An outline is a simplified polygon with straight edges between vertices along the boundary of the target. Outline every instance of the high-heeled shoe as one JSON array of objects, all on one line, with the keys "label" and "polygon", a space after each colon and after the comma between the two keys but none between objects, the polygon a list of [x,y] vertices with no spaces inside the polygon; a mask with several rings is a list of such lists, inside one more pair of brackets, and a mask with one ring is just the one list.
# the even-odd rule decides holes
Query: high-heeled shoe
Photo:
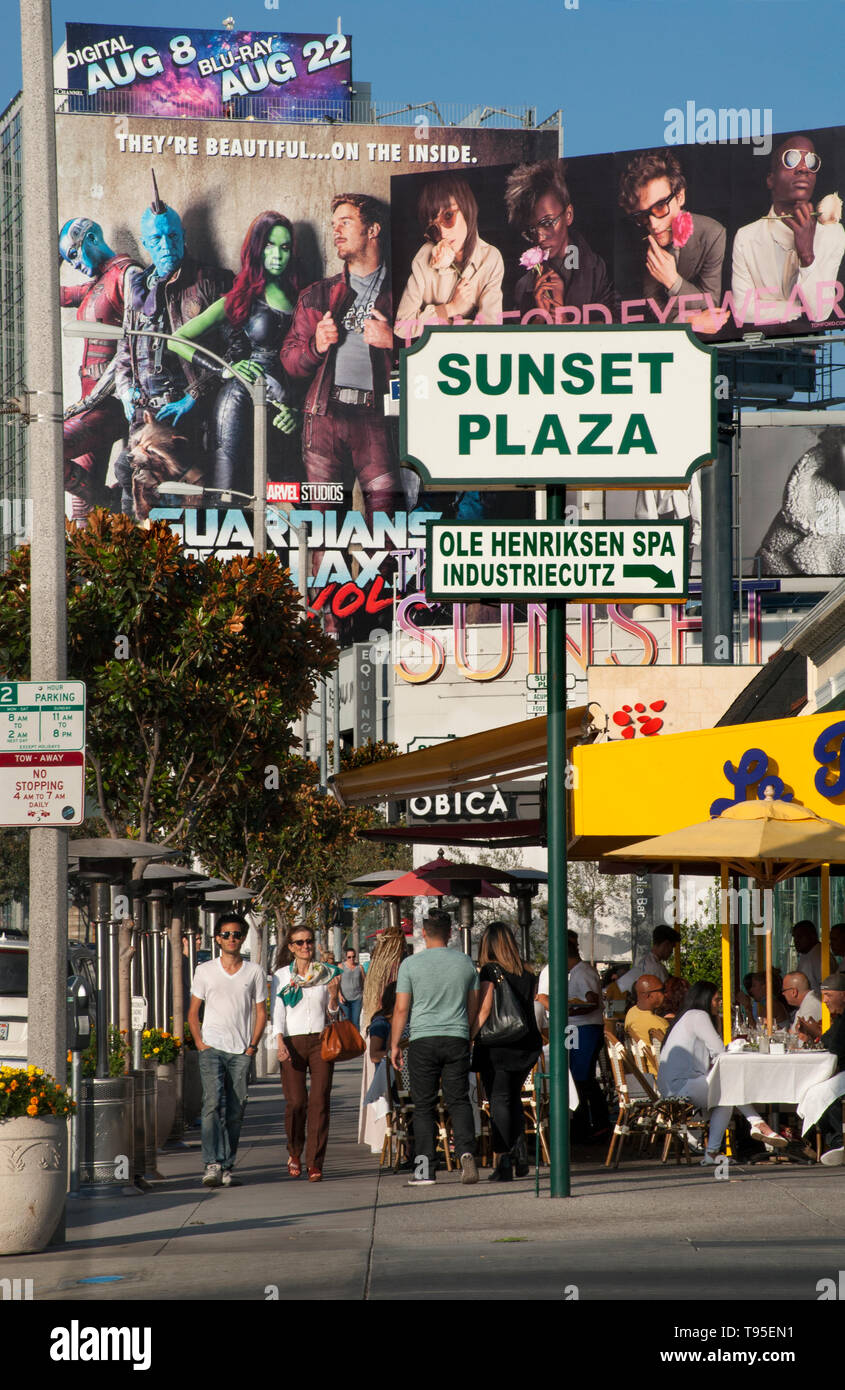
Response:
[{"label": "high-heeled shoe", "polygon": [[508,1153],[499,1157],[498,1164],[487,1180],[491,1182],[512,1182],[514,1177],[511,1157]]}]

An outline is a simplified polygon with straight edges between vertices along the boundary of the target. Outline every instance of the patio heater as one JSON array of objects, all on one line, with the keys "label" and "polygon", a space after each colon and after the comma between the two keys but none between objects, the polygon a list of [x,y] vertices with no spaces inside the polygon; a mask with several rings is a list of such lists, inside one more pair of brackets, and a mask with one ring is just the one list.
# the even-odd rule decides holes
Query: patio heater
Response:
[{"label": "patio heater", "polygon": [[472,953],[471,936],[474,923],[474,899],[482,894],[482,881],[478,879],[462,879],[454,880],[450,885],[451,891],[458,899],[458,923],[461,934],[461,947],[464,953],[471,958]]},{"label": "patio heater", "polygon": [[82,1080],[78,1106],[81,1156],[79,1174],[81,1195],[111,1195],[136,1191],[131,1184],[135,1165],[134,1081],[132,1075],[109,1076],[110,1027],[120,1022],[118,926],[112,907],[112,887],[128,888],[133,860],[168,856],[172,852],[161,847],[131,840],[103,839],[70,841],[70,855],[77,862],[76,876],[88,885],[90,919],[96,934],[97,974],[97,1053],[96,1076]]},{"label": "patio heater", "polygon": [[548,876],[544,871],[528,869],[517,869],[508,871],[509,895],[517,900],[517,919],[520,932],[520,951],[524,961],[529,961],[531,956],[530,928],[532,917],[531,901],[538,895],[540,883],[547,882]]},{"label": "patio heater", "polygon": [[167,1029],[169,1011],[166,1002],[166,982],[169,975],[167,933],[171,896],[168,887],[157,884],[146,889],[144,895],[147,911],[147,924],[150,946],[150,981],[151,991],[148,1015],[149,1026],[160,1029]]}]

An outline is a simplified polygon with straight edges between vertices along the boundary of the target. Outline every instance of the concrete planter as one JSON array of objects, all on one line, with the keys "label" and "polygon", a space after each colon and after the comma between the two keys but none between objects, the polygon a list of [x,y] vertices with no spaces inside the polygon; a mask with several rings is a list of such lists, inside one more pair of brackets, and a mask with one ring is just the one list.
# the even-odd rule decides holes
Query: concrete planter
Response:
[{"label": "concrete planter", "polygon": [[57,1226],[63,1210],[68,1180],[68,1124],[65,1116],[24,1117],[0,1120],[0,1255],[38,1253],[46,1248]]}]

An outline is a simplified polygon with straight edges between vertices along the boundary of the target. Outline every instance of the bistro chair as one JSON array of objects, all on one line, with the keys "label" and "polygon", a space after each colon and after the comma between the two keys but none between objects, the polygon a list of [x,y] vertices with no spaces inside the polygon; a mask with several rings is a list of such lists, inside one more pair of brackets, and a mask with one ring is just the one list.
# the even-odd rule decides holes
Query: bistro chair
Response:
[{"label": "bistro chair", "polygon": [[485,1091],[480,1073],[475,1073],[477,1107],[480,1123],[480,1131],[477,1141],[477,1153],[481,1166],[486,1167],[491,1165],[493,1154],[490,1103]]},{"label": "bistro chair", "polygon": [[435,1113],[436,1133],[435,1144],[436,1148],[443,1156],[447,1172],[452,1172],[453,1164],[451,1149],[453,1140],[451,1122],[442,1092],[438,1094]]},{"label": "bistro chair", "polygon": [[646,1088],[638,1071],[624,1045],[605,1034],[607,1054],[619,1109],[614,1125],[605,1165],[618,1167],[624,1142],[630,1136],[636,1134],[640,1139],[640,1154],[654,1136],[657,1122],[656,1115],[658,1100],[652,1088]]},{"label": "bistro chair", "polygon": [[[525,1080],[522,1091],[522,1102],[525,1119],[525,1130],[526,1142],[533,1138],[538,1168],[540,1157],[545,1164],[550,1164],[550,1157],[548,1137],[549,1123],[549,1098],[546,1072],[543,1071],[542,1058]],[[539,1078],[539,1085],[534,1084]]]},{"label": "bistro chair", "polygon": [[674,1148],[677,1164],[683,1157],[688,1165],[693,1161],[689,1142],[691,1131],[697,1129],[703,1133],[706,1127],[706,1121],[699,1116],[693,1103],[686,1097],[661,1097],[656,1088],[656,1082],[641,1063],[644,1058],[650,1055],[655,1062],[651,1048],[639,1041],[636,1058],[630,1046],[626,1049],[627,1065],[643,1092],[653,1100],[655,1127],[651,1140],[652,1144],[662,1136],[664,1140],[661,1161],[665,1165],[670,1153]]},{"label": "bistro chair", "polygon": [[401,1073],[393,1071],[394,1082],[391,1086],[391,1062],[387,1057],[388,1093],[391,1098],[391,1107],[385,1118],[385,1132],[379,1168],[390,1167],[396,1173],[402,1160],[409,1160],[412,1155],[412,1140],[411,1136],[413,1108],[409,1093],[399,1089]]}]

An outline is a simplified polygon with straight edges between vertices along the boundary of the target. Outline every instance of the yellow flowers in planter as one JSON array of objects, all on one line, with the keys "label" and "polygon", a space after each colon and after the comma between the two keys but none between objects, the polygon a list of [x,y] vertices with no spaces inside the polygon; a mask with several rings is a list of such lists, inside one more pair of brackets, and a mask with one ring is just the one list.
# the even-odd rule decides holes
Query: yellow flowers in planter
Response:
[{"label": "yellow flowers in planter", "polygon": [[7,1066],[0,1068],[0,1120],[23,1116],[66,1115],[72,1110],[73,1104],[67,1091],[41,1069],[36,1067],[16,1068]]}]

